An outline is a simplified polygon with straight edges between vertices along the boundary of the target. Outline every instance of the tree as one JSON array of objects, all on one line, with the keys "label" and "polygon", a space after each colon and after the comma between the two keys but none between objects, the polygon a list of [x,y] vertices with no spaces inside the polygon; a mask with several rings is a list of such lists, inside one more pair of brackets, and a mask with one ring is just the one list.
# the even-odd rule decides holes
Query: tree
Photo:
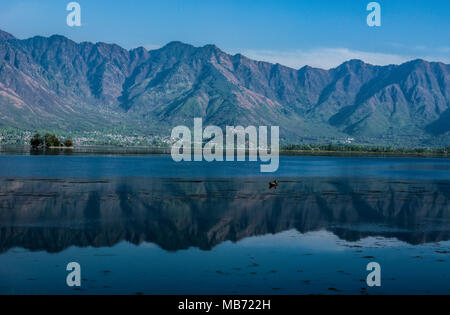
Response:
[{"label": "tree", "polygon": [[31,140],[30,143],[33,148],[38,148],[42,146],[43,145],[43,141],[40,135],[41,134],[35,134]]},{"label": "tree", "polygon": [[54,135],[48,133],[44,136],[45,142],[46,147],[60,147],[61,145],[61,143],[58,138]]},{"label": "tree", "polygon": [[66,141],[65,139],[64,145],[67,147],[73,147],[73,143],[72,140],[68,139]]}]

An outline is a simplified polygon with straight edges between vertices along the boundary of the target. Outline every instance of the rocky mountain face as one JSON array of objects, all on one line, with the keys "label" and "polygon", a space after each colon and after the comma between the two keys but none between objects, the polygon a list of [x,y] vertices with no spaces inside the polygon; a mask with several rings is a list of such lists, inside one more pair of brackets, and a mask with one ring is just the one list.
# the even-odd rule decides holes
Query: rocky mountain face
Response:
[{"label": "rocky mountain face", "polygon": [[242,55],[228,55],[212,44],[198,48],[178,42],[173,42],[160,49],[151,51],[141,48],[126,50],[114,44],[96,43],[76,43],[62,36],[41,37],[19,40],[0,30],[0,127],[13,127],[31,130],[47,129],[81,131],[121,128],[152,134],[169,135],[172,128],[180,124],[192,125],[194,117],[203,117],[205,124],[225,125],[279,125],[283,142],[326,141],[354,137],[362,142],[406,145],[429,144],[450,145],[450,65],[422,60],[414,60],[401,65],[373,66],[358,60],[351,60],[334,69],[326,70],[305,67],[297,70],[280,65],[254,61]]}]

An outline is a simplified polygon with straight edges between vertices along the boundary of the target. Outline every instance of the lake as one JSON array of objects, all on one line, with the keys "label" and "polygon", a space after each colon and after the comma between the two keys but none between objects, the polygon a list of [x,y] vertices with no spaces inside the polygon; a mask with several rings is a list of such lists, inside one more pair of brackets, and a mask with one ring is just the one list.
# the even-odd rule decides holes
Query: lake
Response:
[{"label": "lake", "polygon": [[[0,294],[339,294],[450,294],[450,160],[435,158],[388,158],[281,156],[279,172],[271,175],[259,173],[260,163],[174,163],[168,155],[123,154],[18,155],[2,154],[0,158]],[[82,266],[82,286],[78,290],[66,286],[66,265],[76,261]],[[369,262],[378,262],[382,269],[382,286],[371,288],[366,285],[367,268]],[[269,181],[279,180],[279,189],[269,189]]]}]

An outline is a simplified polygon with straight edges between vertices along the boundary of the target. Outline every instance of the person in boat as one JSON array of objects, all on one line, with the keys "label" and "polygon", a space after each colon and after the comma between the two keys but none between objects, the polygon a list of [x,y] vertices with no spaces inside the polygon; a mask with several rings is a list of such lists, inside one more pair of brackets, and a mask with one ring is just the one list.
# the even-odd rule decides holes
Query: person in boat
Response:
[{"label": "person in boat", "polygon": [[279,185],[278,181],[276,179],[274,182],[270,182],[269,185],[269,189],[277,189]]}]

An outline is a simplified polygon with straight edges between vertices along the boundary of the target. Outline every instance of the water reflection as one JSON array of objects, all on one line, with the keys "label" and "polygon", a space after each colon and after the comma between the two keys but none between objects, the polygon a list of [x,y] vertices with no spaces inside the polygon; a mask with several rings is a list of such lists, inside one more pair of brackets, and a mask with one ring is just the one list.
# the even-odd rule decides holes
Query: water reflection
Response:
[{"label": "water reflection", "polygon": [[208,250],[225,241],[236,241],[252,236],[277,233],[293,229],[303,233],[311,231],[328,230],[346,241],[356,241],[368,236],[394,237],[411,244],[419,244],[450,240],[450,181],[413,181],[324,178],[282,179],[277,190],[268,190],[268,180],[247,178],[194,180],[176,179],[123,178],[115,180],[70,180],[6,179],[0,180],[0,253],[15,247],[20,247],[36,251],[59,252],[71,246],[110,247],[125,240],[134,244],[149,242],[155,243],[165,250],[173,251],[195,247]]}]

